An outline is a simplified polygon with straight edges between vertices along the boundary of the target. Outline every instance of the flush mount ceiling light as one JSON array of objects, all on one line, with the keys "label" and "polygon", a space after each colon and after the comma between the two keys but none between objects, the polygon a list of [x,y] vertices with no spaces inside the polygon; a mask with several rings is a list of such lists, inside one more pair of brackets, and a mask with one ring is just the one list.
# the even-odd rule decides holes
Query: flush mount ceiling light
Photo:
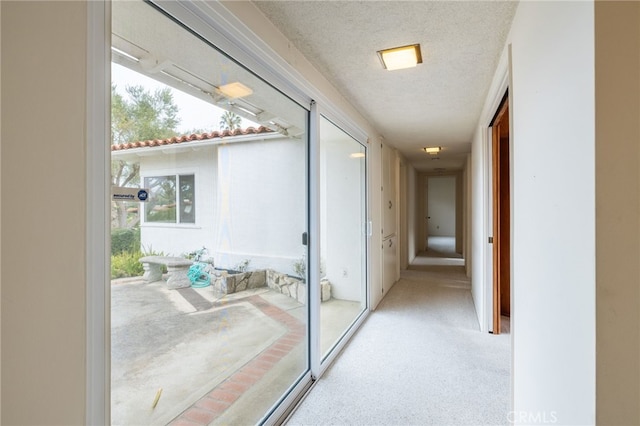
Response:
[{"label": "flush mount ceiling light", "polygon": [[377,53],[382,63],[383,67],[389,71],[413,67],[422,62],[421,50],[419,44],[414,44],[405,46],[382,50],[378,51]]},{"label": "flush mount ceiling light", "polygon": [[426,147],[422,149],[428,154],[433,155],[437,155],[440,151],[441,153],[442,147],[437,146],[439,147]]},{"label": "flush mount ceiling light", "polygon": [[219,87],[218,86],[218,90],[225,96],[232,99],[245,97],[251,95],[254,91],[240,82],[234,82],[232,83],[226,84]]}]

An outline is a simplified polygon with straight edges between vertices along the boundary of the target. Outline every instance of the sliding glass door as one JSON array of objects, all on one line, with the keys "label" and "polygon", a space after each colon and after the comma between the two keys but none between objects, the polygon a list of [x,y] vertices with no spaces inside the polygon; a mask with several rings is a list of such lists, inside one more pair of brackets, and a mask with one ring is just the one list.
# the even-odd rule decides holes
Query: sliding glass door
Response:
[{"label": "sliding glass door", "polygon": [[274,72],[239,54],[252,69],[229,57],[220,46],[234,50],[208,14],[216,4],[133,1],[112,2],[111,127],[111,389],[111,423],[116,424],[157,425],[257,424],[278,421],[314,375],[318,378],[364,317],[368,309],[367,264],[366,138],[317,112],[317,106]]},{"label": "sliding glass door", "polygon": [[153,6],[142,1],[112,2],[112,120],[111,369],[111,419],[113,424],[157,425],[162,424],[259,424],[309,372],[309,349],[308,248],[303,238],[308,233],[307,166],[309,112],[188,29]]},{"label": "sliding glass door", "polygon": [[350,330],[357,319],[367,310],[367,270],[366,255],[367,251],[366,212],[366,147],[325,117],[321,115],[319,128],[320,138],[320,230],[321,234],[320,249],[321,302],[320,311],[320,347],[322,359],[326,358],[332,350]]}]

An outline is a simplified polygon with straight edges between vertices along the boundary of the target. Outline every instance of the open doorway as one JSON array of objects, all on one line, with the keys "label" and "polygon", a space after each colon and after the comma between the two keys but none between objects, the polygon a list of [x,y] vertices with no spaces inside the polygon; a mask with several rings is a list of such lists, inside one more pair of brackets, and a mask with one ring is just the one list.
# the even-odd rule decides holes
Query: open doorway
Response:
[{"label": "open doorway", "polygon": [[464,261],[462,254],[458,249],[459,241],[462,237],[458,217],[462,212],[459,200],[459,192],[458,188],[459,176],[454,174],[442,175],[425,176],[425,189],[424,206],[426,223],[425,230],[424,252],[420,256],[421,260],[431,265],[464,266]]},{"label": "open doorway", "polygon": [[510,174],[509,149],[510,137],[508,92],[504,98],[491,124],[492,134],[492,157],[493,171],[492,175],[493,187],[493,235],[492,239],[493,247],[493,334],[499,334],[508,327],[511,314],[510,255],[510,187],[509,178]]}]

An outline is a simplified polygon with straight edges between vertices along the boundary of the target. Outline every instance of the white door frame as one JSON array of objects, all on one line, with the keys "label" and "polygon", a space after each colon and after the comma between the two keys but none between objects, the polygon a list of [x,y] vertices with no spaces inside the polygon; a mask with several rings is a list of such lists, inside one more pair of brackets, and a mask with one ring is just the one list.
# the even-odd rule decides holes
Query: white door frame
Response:
[{"label": "white door frame", "polygon": [[[492,246],[489,242],[489,237],[493,236],[492,171],[492,138],[490,124],[498,109],[506,91],[511,85],[510,45],[502,54],[479,121],[481,138],[480,161],[482,168],[481,172],[473,177],[482,179],[482,193],[478,194],[481,200],[481,209],[474,211],[471,215],[479,215],[482,228],[479,232],[472,232],[472,238],[480,238],[480,259],[474,259],[476,274],[472,274],[472,286],[479,285],[481,290],[480,306],[476,306],[479,312],[479,324],[482,332],[493,332],[492,320],[493,298],[493,255]],[[511,202],[513,208],[513,196]],[[513,96],[510,91],[509,97]]]}]

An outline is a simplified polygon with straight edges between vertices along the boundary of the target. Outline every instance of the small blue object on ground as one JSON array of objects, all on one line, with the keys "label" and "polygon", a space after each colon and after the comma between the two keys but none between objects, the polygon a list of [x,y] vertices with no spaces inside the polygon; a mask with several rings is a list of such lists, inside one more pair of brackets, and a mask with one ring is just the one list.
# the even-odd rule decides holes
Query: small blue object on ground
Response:
[{"label": "small blue object on ground", "polygon": [[210,275],[204,270],[208,265],[205,263],[199,262],[195,262],[189,269],[187,275],[190,281],[193,288],[203,288],[209,286],[211,283]]}]

